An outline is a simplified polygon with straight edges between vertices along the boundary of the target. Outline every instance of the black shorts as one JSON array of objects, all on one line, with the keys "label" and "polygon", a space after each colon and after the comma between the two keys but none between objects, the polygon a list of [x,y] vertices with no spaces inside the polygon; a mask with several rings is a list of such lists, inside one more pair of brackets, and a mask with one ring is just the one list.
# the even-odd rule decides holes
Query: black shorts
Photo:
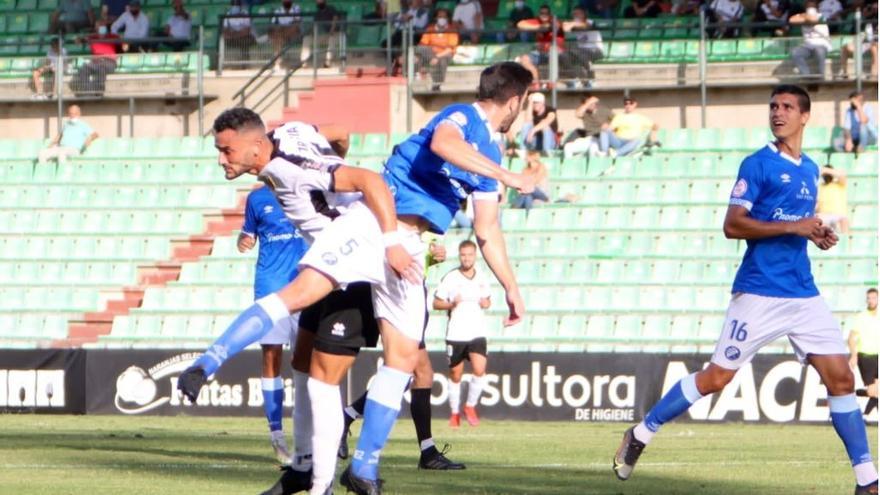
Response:
[{"label": "black shorts", "polygon": [[858,368],[865,386],[872,384],[876,380],[878,379],[878,355],[874,354],[865,354],[859,353],[857,359]]},{"label": "black shorts", "polygon": [[447,347],[447,355],[449,363],[449,367],[452,368],[466,360],[470,360],[468,355],[472,353],[478,354],[483,356],[487,356],[487,342],[486,338],[480,337],[467,342],[453,341],[446,341]]},{"label": "black shorts", "polygon": [[379,330],[374,313],[370,283],[364,282],[349,284],[346,290],[335,290],[317,303],[304,310],[301,314],[299,322],[300,328],[316,333],[314,348],[322,352],[335,355],[356,356],[362,347],[376,347],[379,335]]}]

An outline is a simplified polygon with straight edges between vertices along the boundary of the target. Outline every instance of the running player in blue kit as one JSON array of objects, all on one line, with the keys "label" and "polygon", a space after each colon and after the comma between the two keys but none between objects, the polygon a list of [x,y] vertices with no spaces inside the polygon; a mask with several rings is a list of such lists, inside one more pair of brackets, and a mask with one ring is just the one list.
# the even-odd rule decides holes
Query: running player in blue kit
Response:
[{"label": "running player in blue kit", "polygon": [[[246,202],[244,223],[237,241],[239,252],[246,252],[259,245],[254,284],[254,298],[259,299],[282,288],[295,278],[298,272],[297,265],[309,246],[284,214],[282,207],[268,187],[261,187],[249,193]],[[282,427],[284,388],[281,376],[281,364],[284,344],[294,344],[299,323],[299,312],[278,322],[269,334],[260,339],[262,354],[262,374],[261,383],[264,409],[269,425],[271,445],[279,462],[283,465],[290,465],[291,458]]]},{"label": "running player in blue kit", "polygon": [[679,416],[702,397],[720,391],[732,380],[738,369],[749,362],[761,347],[781,337],[788,337],[799,359],[815,368],[827,389],[831,421],[847,452],[856,478],[855,494],[877,494],[878,476],[871,456],[864,422],[854,391],[854,376],[848,364],[848,352],[838,324],[814,283],[807,254],[807,240],[824,250],[834,247],[838,239],[835,233],[814,216],[819,172],[817,164],[802,152],[803,130],[810,116],[810,96],[799,86],[781,85],[772,90],[769,108],[769,125],[775,140],[743,160],[732,192],[724,225],[726,238],[747,240],[747,250],[733,283],[732,296],[717,345],[708,367],[684,378],[672,387],[648,413],[642,422],[627,430],[613,461],[613,468],[618,478],[624,480],[629,478],[641,453],[661,426]]}]

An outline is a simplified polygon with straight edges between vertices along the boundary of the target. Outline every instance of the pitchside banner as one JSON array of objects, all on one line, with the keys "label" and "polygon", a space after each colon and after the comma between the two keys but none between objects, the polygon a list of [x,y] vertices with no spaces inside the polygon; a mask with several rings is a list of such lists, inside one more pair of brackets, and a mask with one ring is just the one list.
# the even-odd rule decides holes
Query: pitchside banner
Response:
[{"label": "pitchside banner", "polygon": [[[694,355],[539,353],[495,353],[490,355],[488,379],[479,406],[481,415],[488,419],[544,420],[596,422],[640,420],[655,401],[679,379],[702,368],[710,356]],[[196,352],[167,350],[88,350],[86,377],[86,412],[91,413],[114,414],[263,415],[260,383],[260,352],[248,351],[230,360],[208,383],[194,405],[176,391],[177,376],[198,356]],[[695,421],[800,422],[825,422],[829,417],[824,388],[814,370],[802,366],[791,356],[758,355],[752,364],[742,369],[730,385],[721,393],[697,402],[683,419]],[[364,351],[358,359],[350,375],[349,388],[343,387],[343,396],[354,400],[364,391],[381,362],[380,353]],[[432,400],[434,416],[442,419],[448,415],[445,355],[441,353],[431,353],[435,376]],[[285,380],[285,407],[293,407],[292,379]],[[401,415],[409,415],[405,403]]]},{"label": "pitchside banner", "polygon": [[44,413],[84,413],[86,400],[85,368],[87,351],[81,350],[0,350],[0,412],[5,413],[33,412]]}]

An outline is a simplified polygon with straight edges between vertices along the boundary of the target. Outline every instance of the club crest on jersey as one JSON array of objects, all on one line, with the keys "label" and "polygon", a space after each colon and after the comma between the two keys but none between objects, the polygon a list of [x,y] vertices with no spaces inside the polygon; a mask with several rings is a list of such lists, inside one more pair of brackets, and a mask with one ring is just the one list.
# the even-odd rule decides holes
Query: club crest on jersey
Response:
[{"label": "club crest on jersey", "polygon": [[747,192],[748,186],[746,180],[741,178],[736,183],[732,192],[732,196],[736,198],[740,198]]},{"label": "club crest on jersey", "polygon": [[725,357],[729,360],[733,361],[737,359],[742,355],[740,349],[735,346],[729,346],[724,350]]}]

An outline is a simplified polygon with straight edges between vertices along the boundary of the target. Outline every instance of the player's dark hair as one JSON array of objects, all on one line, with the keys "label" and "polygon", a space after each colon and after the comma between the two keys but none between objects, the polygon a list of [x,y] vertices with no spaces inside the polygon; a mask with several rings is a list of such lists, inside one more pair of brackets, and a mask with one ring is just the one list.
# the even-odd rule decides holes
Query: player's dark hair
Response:
[{"label": "player's dark hair", "polygon": [[807,91],[800,86],[788,84],[783,84],[775,87],[771,93],[771,97],[781,94],[789,94],[797,97],[799,109],[803,113],[810,112],[811,106],[811,100]]},{"label": "player's dark hair", "polygon": [[870,294],[872,293],[876,294],[878,293],[878,289],[876,288],[869,288],[866,292],[866,294]]},{"label": "player's dark hair", "polygon": [[470,247],[474,249],[476,249],[476,243],[471,240],[467,239],[462,241],[461,241],[459,245],[459,250],[460,250],[465,247]]},{"label": "player's dark hair", "polygon": [[213,132],[218,133],[230,129],[237,131],[248,129],[256,129],[265,130],[265,126],[258,114],[250,109],[240,107],[226,110],[219,115],[215,120],[213,126]]},{"label": "player's dark hair", "polygon": [[849,94],[848,98],[852,98],[863,95],[863,92],[858,90],[854,90]]},{"label": "player's dark hair", "polygon": [[522,96],[533,81],[533,75],[519,63],[511,62],[502,62],[488,67],[481,72],[477,98],[481,101],[491,101],[498,104],[502,104],[508,101],[512,96]]}]

